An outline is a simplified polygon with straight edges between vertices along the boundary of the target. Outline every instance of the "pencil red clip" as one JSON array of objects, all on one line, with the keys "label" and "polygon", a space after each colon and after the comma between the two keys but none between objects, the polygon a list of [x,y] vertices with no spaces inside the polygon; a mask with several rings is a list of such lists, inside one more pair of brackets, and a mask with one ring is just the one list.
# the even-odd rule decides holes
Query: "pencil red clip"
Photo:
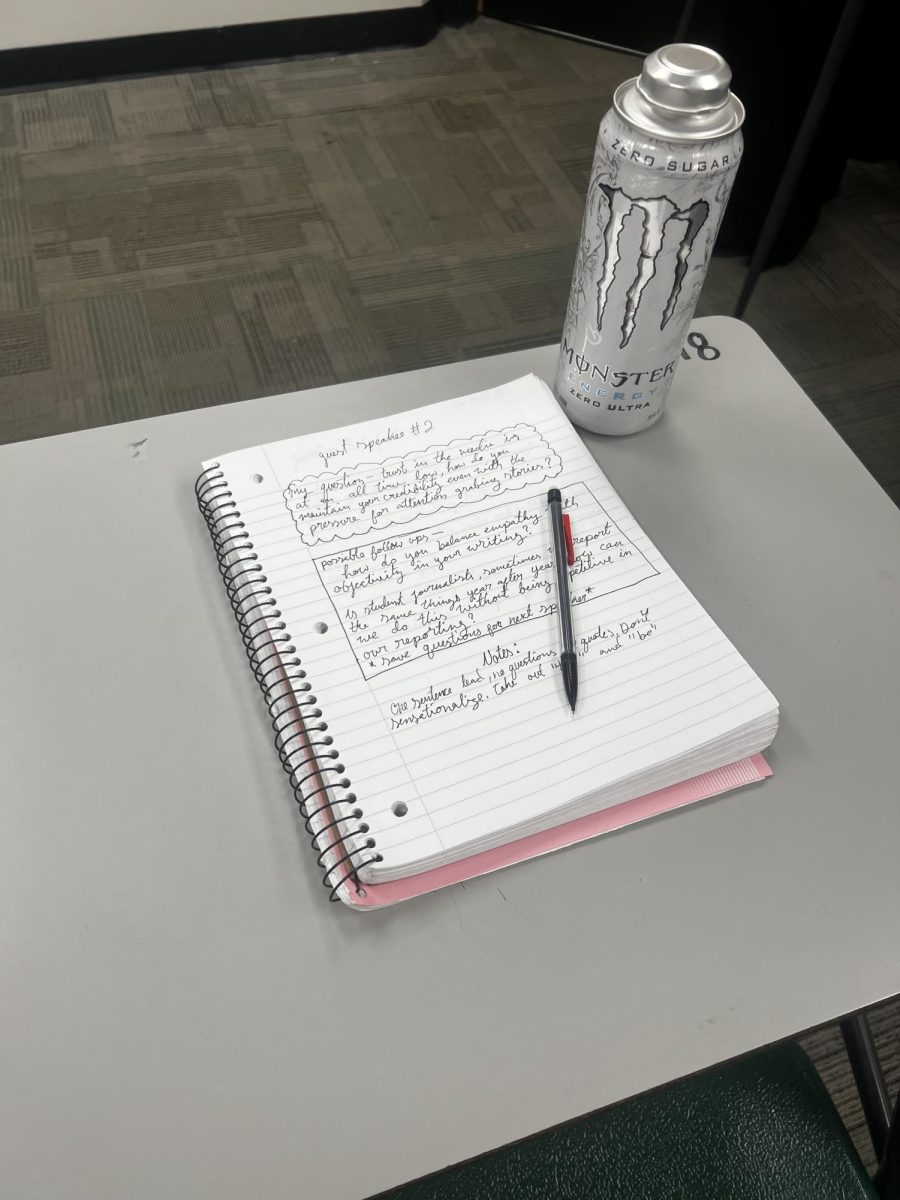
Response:
[{"label": "pencil red clip", "polygon": [[566,548],[567,562],[568,566],[573,566],[576,562],[574,544],[571,529],[570,519],[568,514],[563,514],[562,518],[564,530]]}]

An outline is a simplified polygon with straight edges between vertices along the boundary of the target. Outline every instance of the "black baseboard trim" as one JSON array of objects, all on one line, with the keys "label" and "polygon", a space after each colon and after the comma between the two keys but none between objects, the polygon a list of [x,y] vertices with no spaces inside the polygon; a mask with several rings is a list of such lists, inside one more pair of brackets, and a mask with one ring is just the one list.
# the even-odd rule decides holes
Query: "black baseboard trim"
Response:
[{"label": "black baseboard trim", "polygon": [[421,45],[431,39],[443,23],[461,24],[475,16],[475,0],[427,0],[423,6],[162,33],[0,51],[0,87],[3,91],[134,75],[160,73],[328,53],[344,53],[396,45]]}]

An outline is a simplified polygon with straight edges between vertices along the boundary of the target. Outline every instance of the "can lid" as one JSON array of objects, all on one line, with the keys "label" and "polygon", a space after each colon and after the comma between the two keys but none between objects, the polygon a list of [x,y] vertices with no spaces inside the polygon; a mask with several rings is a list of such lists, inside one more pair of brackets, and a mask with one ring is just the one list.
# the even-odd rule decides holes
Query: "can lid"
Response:
[{"label": "can lid", "polygon": [[695,141],[723,137],[737,130],[744,120],[744,105],[730,92],[731,71],[722,56],[710,49],[699,45],[683,43],[664,46],[650,54],[644,61],[640,77],[628,80],[617,89],[614,99],[615,108],[623,118],[644,131],[663,137]]}]

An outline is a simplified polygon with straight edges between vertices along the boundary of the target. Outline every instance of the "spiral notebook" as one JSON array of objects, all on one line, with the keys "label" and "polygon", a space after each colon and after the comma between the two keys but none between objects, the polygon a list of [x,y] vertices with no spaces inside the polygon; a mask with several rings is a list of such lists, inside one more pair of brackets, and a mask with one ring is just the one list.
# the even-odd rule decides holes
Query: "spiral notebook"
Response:
[{"label": "spiral notebook", "polygon": [[[779,708],[773,696],[669,566],[618,497],[544,383],[531,375],[493,390],[338,429],[224,454],[205,463],[196,488],[252,670],[272,717],[276,744],[330,896],[360,909],[390,903],[546,852],[768,775],[761,753],[776,735]],[[547,488],[560,488],[576,545],[570,581],[579,668],[579,699],[575,715],[565,701],[560,673],[555,581]]]}]

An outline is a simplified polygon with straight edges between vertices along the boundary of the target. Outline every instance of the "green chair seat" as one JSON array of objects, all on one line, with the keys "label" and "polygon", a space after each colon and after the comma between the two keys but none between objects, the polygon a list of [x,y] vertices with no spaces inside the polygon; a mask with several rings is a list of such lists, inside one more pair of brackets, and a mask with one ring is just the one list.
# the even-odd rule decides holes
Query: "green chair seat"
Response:
[{"label": "green chair seat", "polygon": [[794,1044],[786,1044],[674,1084],[385,1194],[392,1200],[877,1200],[877,1195],[822,1082],[806,1055]]}]

